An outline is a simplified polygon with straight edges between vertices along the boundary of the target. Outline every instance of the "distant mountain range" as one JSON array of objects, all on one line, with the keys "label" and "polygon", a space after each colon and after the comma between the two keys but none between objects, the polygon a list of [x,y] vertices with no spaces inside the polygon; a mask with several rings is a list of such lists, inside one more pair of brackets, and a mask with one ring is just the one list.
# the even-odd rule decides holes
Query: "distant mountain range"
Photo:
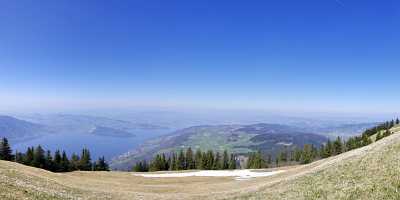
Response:
[{"label": "distant mountain range", "polygon": [[0,116],[0,137],[5,137],[11,140],[18,141],[22,141],[32,139],[48,134],[54,133],[52,130],[45,126],[39,124],[33,123],[23,120],[17,119],[13,117],[7,116]]},{"label": "distant mountain range", "polygon": [[143,159],[148,159],[159,153],[169,153],[172,151],[176,151],[190,147],[196,149],[220,151],[227,150],[232,153],[246,153],[254,151],[261,150],[266,153],[274,154],[286,147],[303,147],[304,144],[313,144],[318,146],[327,141],[328,137],[308,132],[304,132],[298,128],[290,126],[275,124],[255,124],[251,125],[224,125],[202,126],[196,126],[180,130],[161,138],[149,141],[138,148],[114,159],[110,166],[115,169],[127,170],[136,162]]},{"label": "distant mountain range", "polygon": [[89,133],[96,127],[104,127],[111,128],[117,130],[129,132],[136,130],[148,130],[167,129],[167,127],[163,127],[151,124],[143,123],[137,123],[129,121],[122,120],[103,117],[84,115],[58,114],[47,115],[37,114],[29,115],[19,116],[19,118],[32,122],[45,125],[51,127],[55,127],[57,130],[62,132]]},{"label": "distant mountain range", "polygon": [[155,125],[142,123],[137,123],[121,120],[101,117],[82,115],[68,115],[64,114],[48,115],[34,114],[36,115],[26,115],[15,117],[3,115],[0,115],[0,137],[6,137],[14,143],[26,141],[51,134],[68,134],[72,133],[77,134],[91,134],[100,136],[117,137],[134,137],[137,130],[155,130],[166,129],[168,128]]}]

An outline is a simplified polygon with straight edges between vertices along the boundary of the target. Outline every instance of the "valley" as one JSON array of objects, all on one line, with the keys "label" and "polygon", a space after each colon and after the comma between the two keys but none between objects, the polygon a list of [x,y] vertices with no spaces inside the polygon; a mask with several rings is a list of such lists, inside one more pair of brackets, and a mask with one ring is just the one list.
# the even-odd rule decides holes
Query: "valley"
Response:
[{"label": "valley", "polygon": [[396,132],[390,136],[364,147],[335,156],[317,161],[310,164],[272,169],[270,171],[284,170],[284,172],[266,177],[260,177],[242,181],[238,181],[231,177],[197,177],[165,178],[149,178],[137,176],[131,172],[74,172],[58,174],[5,161],[0,161],[0,197],[6,199],[75,199],[79,198],[84,199],[262,199],[266,198],[271,199],[389,199],[400,197],[396,191],[400,180],[397,168],[400,161],[397,153],[400,149],[400,133]]}]

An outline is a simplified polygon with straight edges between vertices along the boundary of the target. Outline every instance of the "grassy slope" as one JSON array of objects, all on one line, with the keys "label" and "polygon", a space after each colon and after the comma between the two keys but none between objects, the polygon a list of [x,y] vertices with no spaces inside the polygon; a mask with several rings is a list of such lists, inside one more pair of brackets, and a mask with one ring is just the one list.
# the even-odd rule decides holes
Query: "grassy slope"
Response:
[{"label": "grassy slope", "polygon": [[400,199],[400,132],[365,147],[333,157],[315,162],[308,165],[289,167],[285,173],[269,177],[253,179],[246,181],[235,181],[231,178],[218,178],[198,177],[162,179],[158,178],[145,178],[134,176],[130,173],[122,172],[76,172],[61,174],[57,174],[33,168],[10,162],[0,161],[0,199],[233,199],[363,199]]},{"label": "grassy slope", "polygon": [[338,156],[332,160],[326,160],[321,163],[317,163],[315,169],[311,169],[310,173],[299,177],[279,182],[264,188],[255,193],[251,194],[240,195],[237,199],[335,199],[400,199],[400,132],[366,147]]}]

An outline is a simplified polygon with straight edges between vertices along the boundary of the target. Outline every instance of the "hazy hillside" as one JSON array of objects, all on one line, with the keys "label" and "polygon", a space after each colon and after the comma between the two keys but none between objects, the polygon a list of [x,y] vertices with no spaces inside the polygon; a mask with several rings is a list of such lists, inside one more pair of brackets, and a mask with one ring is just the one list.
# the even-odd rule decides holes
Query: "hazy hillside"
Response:
[{"label": "hazy hillside", "polygon": [[190,147],[194,149],[211,150],[220,151],[227,150],[233,153],[246,153],[259,150],[260,149],[264,152],[274,155],[285,147],[303,147],[304,144],[313,144],[318,146],[328,139],[324,136],[300,131],[298,128],[283,125],[271,124],[255,124],[253,125],[226,125],[204,126],[197,126],[179,130],[170,135],[149,141],[138,148],[114,159],[111,164],[111,168],[127,170],[137,162],[137,161],[150,158],[157,153],[168,153]]},{"label": "hazy hillside", "polygon": [[83,115],[57,114],[46,115],[38,114],[30,115],[20,116],[25,120],[30,121],[34,123],[44,124],[55,129],[59,132],[89,133],[96,127],[105,127],[127,132],[132,132],[136,130],[152,130],[165,129],[166,127],[143,123],[136,123],[129,121],[114,119],[110,118],[93,116]]},{"label": "hazy hillside", "polygon": [[313,126],[308,126],[304,127],[304,131],[305,130],[312,132],[321,134],[329,137],[332,138],[339,136],[343,138],[347,138],[353,136],[358,135],[367,129],[375,126],[379,124],[380,123],[346,123],[342,124],[334,124],[318,126],[319,125]]},{"label": "hazy hillside", "polygon": [[52,133],[48,127],[41,125],[22,120],[13,117],[7,116],[0,116],[0,137],[6,137],[11,140],[16,141],[21,141],[30,139],[45,135],[51,133]]},{"label": "hazy hillside", "polygon": [[95,135],[103,136],[116,137],[132,137],[136,136],[132,133],[128,133],[130,132],[115,129],[106,127],[97,126],[93,128],[89,133]]},{"label": "hazy hillside", "polygon": [[398,191],[400,177],[399,171],[400,134],[397,133],[364,147],[306,165],[281,168],[284,172],[270,177],[256,178],[245,181],[237,181],[232,178],[224,177],[196,177],[174,178],[148,178],[133,176],[134,173],[120,172],[77,172],[57,174],[11,162],[0,161],[0,199],[333,199],[361,199],[399,199],[400,195]]}]

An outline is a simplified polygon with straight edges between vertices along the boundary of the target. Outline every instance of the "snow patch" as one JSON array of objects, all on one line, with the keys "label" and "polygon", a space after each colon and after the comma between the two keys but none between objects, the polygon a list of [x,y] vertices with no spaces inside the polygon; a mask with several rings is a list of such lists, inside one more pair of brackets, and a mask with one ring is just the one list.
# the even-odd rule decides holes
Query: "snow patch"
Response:
[{"label": "snow patch", "polygon": [[252,178],[261,177],[265,177],[274,175],[280,173],[284,172],[286,170],[268,171],[259,171],[251,170],[245,169],[247,170],[204,170],[191,172],[171,173],[160,173],[158,174],[154,173],[138,174],[134,174],[132,175],[139,176],[150,178],[163,178],[190,177],[194,176],[201,177],[235,177],[235,180],[247,180]]}]

